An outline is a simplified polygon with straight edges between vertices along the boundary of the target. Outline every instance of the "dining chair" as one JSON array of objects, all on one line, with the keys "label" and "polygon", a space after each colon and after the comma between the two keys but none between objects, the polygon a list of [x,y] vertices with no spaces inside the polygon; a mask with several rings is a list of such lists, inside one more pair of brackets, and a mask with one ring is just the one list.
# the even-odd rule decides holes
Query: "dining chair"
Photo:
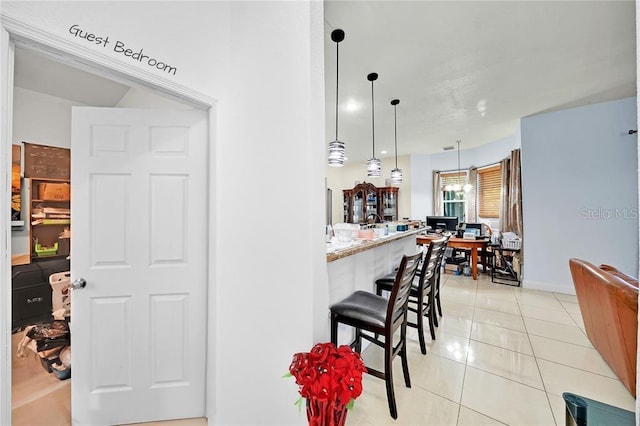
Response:
[{"label": "dining chair", "polygon": [[[483,272],[489,272],[489,268],[493,265],[493,259],[495,256],[495,252],[488,246],[482,248],[478,248],[478,259],[481,261],[479,262],[483,267]],[[484,223],[483,226],[484,231],[484,235],[491,239],[492,233],[492,229],[488,224]]]},{"label": "dining chair", "polygon": [[[414,277],[422,255],[421,251],[415,254],[403,256],[388,299],[365,291],[357,291],[341,301],[330,306],[331,318],[331,342],[337,345],[339,322],[355,328],[355,337],[351,345],[357,353],[361,351],[361,340],[364,339],[384,349],[384,372],[366,365],[368,373],[385,381],[387,397],[391,417],[397,420],[397,409],[394,392],[392,372],[392,361],[397,355],[401,358],[403,373],[406,387],[411,388],[407,357],[406,330],[409,294]],[[398,343],[394,345],[394,335],[399,328]],[[373,334],[363,333],[363,330]]]}]

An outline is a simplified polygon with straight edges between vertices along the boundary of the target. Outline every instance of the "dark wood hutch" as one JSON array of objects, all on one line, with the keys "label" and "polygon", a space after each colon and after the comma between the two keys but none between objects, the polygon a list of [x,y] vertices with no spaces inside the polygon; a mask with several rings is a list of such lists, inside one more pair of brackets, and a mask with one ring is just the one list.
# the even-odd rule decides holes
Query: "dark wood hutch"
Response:
[{"label": "dark wood hutch", "polygon": [[398,187],[377,187],[370,183],[364,182],[356,185],[353,189],[343,190],[343,221],[349,223],[367,223],[368,218],[377,221],[394,221],[398,219]]}]

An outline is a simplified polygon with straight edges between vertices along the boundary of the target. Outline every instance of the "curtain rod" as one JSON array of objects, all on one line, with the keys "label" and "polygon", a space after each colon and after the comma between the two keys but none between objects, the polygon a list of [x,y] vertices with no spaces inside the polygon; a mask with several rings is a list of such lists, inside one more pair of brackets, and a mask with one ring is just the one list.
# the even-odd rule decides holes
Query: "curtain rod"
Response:
[{"label": "curtain rod", "polygon": [[[488,167],[499,164],[505,159],[509,159],[511,154],[510,154],[501,160],[481,166],[472,166],[467,169],[467,170],[472,167],[474,167],[477,169],[481,169],[487,167]],[[442,173],[448,173],[453,172],[458,170],[456,169],[454,170],[432,170]],[[521,148],[515,148],[510,151],[512,152],[516,150],[518,150]],[[629,130],[629,134],[633,134],[631,132],[633,131]],[[634,133],[638,131],[636,129],[636,131]]]},{"label": "curtain rod", "polygon": [[[494,166],[500,164],[502,160],[501,160],[499,161],[480,166],[473,166],[473,165],[466,169],[460,169],[463,170],[468,170],[472,168],[478,169],[482,169],[488,167]],[[457,168],[452,170],[433,170],[442,173],[448,173],[457,172]],[[508,158],[510,157],[505,157],[503,160]]]}]

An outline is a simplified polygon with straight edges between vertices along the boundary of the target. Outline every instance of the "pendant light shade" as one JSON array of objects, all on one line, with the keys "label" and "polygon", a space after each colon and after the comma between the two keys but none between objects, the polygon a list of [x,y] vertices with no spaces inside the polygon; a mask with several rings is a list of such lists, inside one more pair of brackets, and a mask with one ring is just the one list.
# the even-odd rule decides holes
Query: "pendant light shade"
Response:
[{"label": "pendant light shade", "polygon": [[367,161],[367,176],[370,177],[380,177],[381,175],[381,161],[376,158],[372,158]]},{"label": "pendant light shade", "polygon": [[345,157],[345,143],[338,140],[338,109],[339,65],[339,42],[343,41],[345,36],[344,30],[338,29],[331,32],[331,38],[336,44],[336,89],[335,112],[335,123],[336,131],[335,140],[329,143],[328,152],[328,165],[334,167],[340,167],[344,165]]},{"label": "pendant light shade", "polygon": [[403,174],[402,170],[398,168],[397,161],[397,105],[401,102],[397,99],[391,100],[391,104],[394,108],[394,129],[395,151],[395,168],[391,172],[391,180],[392,184],[401,184],[403,179]]},{"label": "pendant light shade", "polygon": [[391,182],[394,184],[400,184],[402,183],[403,175],[402,169],[398,169],[396,166],[391,172]]},{"label": "pendant light shade", "polygon": [[336,140],[329,143],[328,152],[328,164],[333,167],[340,167],[344,165],[345,155],[345,144],[340,141]]},{"label": "pendant light shade", "polygon": [[378,77],[378,73],[369,73],[367,79],[371,82],[372,104],[372,158],[367,161],[367,177],[381,177],[381,161],[375,157],[375,124],[374,101],[374,87],[373,83]]}]

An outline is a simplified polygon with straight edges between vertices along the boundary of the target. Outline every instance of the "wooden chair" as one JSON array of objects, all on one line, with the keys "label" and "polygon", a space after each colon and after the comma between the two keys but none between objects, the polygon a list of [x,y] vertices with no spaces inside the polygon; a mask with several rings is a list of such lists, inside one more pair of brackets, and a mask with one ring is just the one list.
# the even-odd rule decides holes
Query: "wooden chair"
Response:
[{"label": "wooden chair", "polygon": [[[338,324],[341,323],[355,327],[355,338],[351,345],[357,352],[361,352],[361,339],[365,339],[379,346],[384,348],[384,372],[372,368],[367,365],[367,372],[374,376],[385,380],[387,396],[391,417],[397,420],[397,409],[394,392],[392,372],[392,360],[399,355],[401,359],[405,384],[409,389],[411,386],[407,359],[406,332],[409,292],[422,255],[419,251],[413,255],[403,257],[394,282],[389,299],[363,291],[357,291],[346,298],[330,307],[331,315],[331,341],[337,345]],[[398,344],[394,345],[393,338],[395,332],[400,329]],[[384,337],[384,341],[379,340],[378,335]],[[376,335],[366,334],[362,331],[367,331]]]},{"label": "wooden chair", "polygon": [[[437,284],[436,279],[440,266],[448,238],[444,238],[432,241],[427,249],[422,266],[416,276],[410,292],[409,305],[408,309],[416,314],[416,323],[409,322],[406,324],[417,329],[420,343],[421,352],[426,355],[426,343],[424,337],[424,317],[428,319],[432,339],[436,340],[435,329],[437,320],[434,308],[436,301],[435,297]],[[392,276],[388,275],[375,281],[376,287],[376,293],[381,296],[383,291],[391,291],[393,285]]]},{"label": "wooden chair", "polygon": [[[478,258],[480,259],[480,263],[483,267],[483,272],[488,272],[489,265],[493,265],[493,261],[491,260],[496,254],[488,247],[483,248],[478,248]],[[483,224],[484,230],[484,234],[490,238],[491,238],[492,234],[492,230],[488,224]]]},{"label": "wooden chair", "polygon": [[[442,318],[442,309],[440,295],[440,287],[441,265],[443,261],[448,242],[451,236],[452,235],[448,235],[443,237],[444,241],[443,245],[439,253],[439,257],[436,261],[437,267],[435,271],[434,285],[434,299],[437,310],[438,315]],[[434,323],[437,328],[438,326],[438,316],[436,316],[434,310]]]}]

